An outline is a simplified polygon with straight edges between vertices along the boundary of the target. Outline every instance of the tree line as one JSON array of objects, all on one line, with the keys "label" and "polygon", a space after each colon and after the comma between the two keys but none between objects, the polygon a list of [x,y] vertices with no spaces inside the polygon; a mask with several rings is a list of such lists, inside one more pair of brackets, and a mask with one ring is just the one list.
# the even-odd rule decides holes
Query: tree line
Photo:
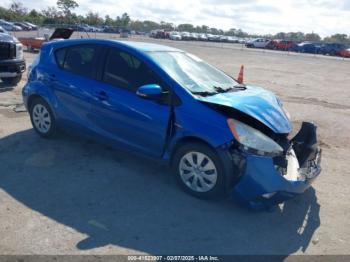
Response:
[{"label": "tree line", "polygon": [[108,26],[119,27],[142,32],[148,32],[152,30],[160,29],[172,31],[172,30],[202,33],[208,33],[220,35],[227,35],[239,37],[264,37],[276,39],[287,39],[297,41],[320,41],[346,43],[350,44],[350,35],[342,34],[335,34],[322,39],[317,33],[289,32],[280,32],[276,34],[263,35],[251,34],[245,32],[241,29],[232,29],[225,31],[221,29],[210,27],[206,25],[196,26],[188,23],[176,25],[172,23],[162,21],[158,22],[147,20],[134,20],[126,13],[113,17],[109,15],[102,17],[96,12],[91,11],[84,15],[78,15],[72,11],[80,6],[75,0],[58,0],[55,6],[51,6],[39,11],[34,9],[29,10],[22,2],[14,0],[11,4],[9,8],[0,7],[0,18],[10,21],[26,21],[43,26],[47,25],[74,24],[88,24],[94,26]]}]

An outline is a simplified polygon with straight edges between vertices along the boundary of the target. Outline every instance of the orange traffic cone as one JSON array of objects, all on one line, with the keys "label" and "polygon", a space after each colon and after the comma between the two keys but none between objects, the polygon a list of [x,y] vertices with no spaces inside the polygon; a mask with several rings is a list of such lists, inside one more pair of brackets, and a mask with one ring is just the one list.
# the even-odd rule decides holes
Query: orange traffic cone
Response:
[{"label": "orange traffic cone", "polygon": [[244,66],[244,65],[241,65],[237,80],[239,84],[242,84],[243,82]]}]

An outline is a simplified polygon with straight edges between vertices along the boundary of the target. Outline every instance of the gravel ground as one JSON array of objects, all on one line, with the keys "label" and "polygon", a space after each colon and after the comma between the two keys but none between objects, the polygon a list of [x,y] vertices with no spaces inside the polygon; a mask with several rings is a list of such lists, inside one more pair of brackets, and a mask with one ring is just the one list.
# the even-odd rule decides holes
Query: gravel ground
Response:
[{"label": "gravel ground", "polygon": [[[349,191],[350,175],[347,158],[350,151],[350,60],[310,55],[303,55],[242,49],[240,45],[228,45],[143,39],[147,41],[160,42],[186,50],[199,56],[235,77],[241,64],[245,64],[245,82],[262,86],[279,94],[291,114],[296,132],[302,120],[311,120],[317,123],[320,141],[323,151],[323,172],[312,188],[303,195],[282,205],[270,212],[253,212],[245,210],[228,200],[212,201],[203,201],[190,197],[178,189],[168,169],[146,159],[114,150],[102,145],[63,134],[53,140],[40,139],[33,131],[27,113],[21,112],[21,90],[27,78],[11,90],[0,84],[0,254],[190,254],[279,254],[287,256],[291,254],[350,254],[350,212]],[[24,53],[28,65],[34,58],[34,54]]]}]

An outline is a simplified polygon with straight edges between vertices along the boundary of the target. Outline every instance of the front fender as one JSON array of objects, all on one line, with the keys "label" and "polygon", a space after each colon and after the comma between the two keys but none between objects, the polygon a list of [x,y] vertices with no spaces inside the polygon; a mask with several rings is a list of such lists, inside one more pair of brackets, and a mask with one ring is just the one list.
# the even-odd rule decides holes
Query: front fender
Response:
[{"label": "front fender", "polygon": [[165,159],[169,159],[176,145],[183,139],[190,138],[200,140],[211,146],[213,148],[217,148],[230,142],[233,138],[233,136],[228,127],[226,117],[213,109],[198,101],[192,101],[192,103],[187,104],[183,104],[174,108],[174,115],[172,120],[171,129],[169,140],[164,156]]}]

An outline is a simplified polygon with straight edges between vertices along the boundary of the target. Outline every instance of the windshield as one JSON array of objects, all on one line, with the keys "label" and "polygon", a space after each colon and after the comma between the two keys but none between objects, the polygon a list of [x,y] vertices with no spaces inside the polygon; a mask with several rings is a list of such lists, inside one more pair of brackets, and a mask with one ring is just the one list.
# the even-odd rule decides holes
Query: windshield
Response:
[{"label": "windshield", "polygon": [[169,76],[170,76],[182,86],[194,94],[198,93],[214,94],[221,90],[227,90],[239,85],[236,81],[219,70],[210,65],[199,58],[191,54],[182,52],[149,52],[150,57],[164,69]]}]

